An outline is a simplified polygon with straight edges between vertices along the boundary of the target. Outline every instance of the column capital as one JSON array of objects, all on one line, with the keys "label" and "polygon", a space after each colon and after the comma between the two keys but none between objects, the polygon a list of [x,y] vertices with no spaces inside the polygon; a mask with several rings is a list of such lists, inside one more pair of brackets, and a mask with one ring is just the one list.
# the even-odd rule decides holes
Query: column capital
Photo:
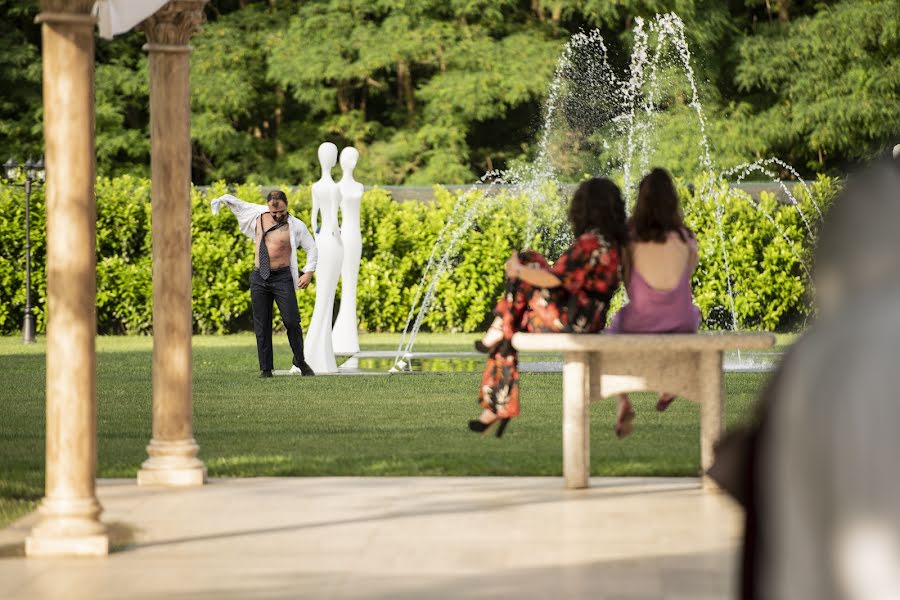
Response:
[{"label": "column capital", "polygon": [[138,27],[147,34],[148,43],[144,48],[150,50],[173,50],[179,47],[186,47],[191,37],[205,21],[205,15],[202,9],[208,0],[172,0],[143,22]]},{"label": "column capital", "polygon": [[87,14],[91,14],[95,0],[40,0],[40,8],[42,12],[57,13],[66,13]]},{"label": "column capital", "polygon": [[97,21],[92,12],[94,0],[40,0],[40,7],[41,11],[35,19],[35,23],[62,24],[68,24],[83,25],[93,27]]}]

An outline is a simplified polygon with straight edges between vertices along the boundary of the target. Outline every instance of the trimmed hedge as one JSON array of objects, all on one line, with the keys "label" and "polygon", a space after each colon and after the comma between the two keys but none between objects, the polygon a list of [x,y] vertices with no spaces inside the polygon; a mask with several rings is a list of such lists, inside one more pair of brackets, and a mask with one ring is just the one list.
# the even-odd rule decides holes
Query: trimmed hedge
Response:
[{"label": "trimmed hedge", "polygon": [[[437,257],[449,247],[455,227],[463,225],[449,268],[440,277],[431,307],[424,320],[424,328],[434,331],[471,331],[483,326],[503,285],[503,265],[514,249],[522,246],[530,229],[532,246],[554,257],[568,244],[564,200],[548,189],[538,202],[504,192],[486,197],[474,192],[457,196],[437,187],[434,203],[396,202],[382,189],[367,190],[362,201],[363,253],[358,282],[358,307],[361,329],[369,331],[402,331],[425,267],[437,243]],[[782,205],[765,193],[758,202],[722,183],[716,188],[739,326],[748,329],[795,329],[809,313],[808,282],[802,264],[808,261],[813,242],[794,206]],[[150,183],[144,178],[125,176],[97,180],[97,316],[99,333],[151,333],[152,297]],[[221,182],[203,191],[192,190],[193,310],[196,332],[220,333],[251,329],[248,278],[253,262],[253,242],[241,234],[229,210],[213,217],[208,200],[225,193],[228,187]],[[695,296],[709,327],[731,328],[731,311],[713,200],[704,200],[680,186],[688,225],[699,234],[701,262],[694,279]],[[0,333],[9,334],[20,330],[24,307],[24,195],[21,188],[0,186]],[[33,299],[39,332],[45,330],[45,209],[42,189],[37,186],[32,197]],[[301,187],[289,192],[290,211],[307,221],[310,210],[309,187]],[[835,180],[822,178],[810,185],[813,199],[825,210],[837,188]],[[302,322],[308,322],[314,306],[314,285],[298,294]],[[820,221],[809,196],[801,193],[801,206],[814,231]],[[239,198],[263,201],[259,186],[244,185],[232,190]],[[537,214],[529,228],[527,214]]]}]

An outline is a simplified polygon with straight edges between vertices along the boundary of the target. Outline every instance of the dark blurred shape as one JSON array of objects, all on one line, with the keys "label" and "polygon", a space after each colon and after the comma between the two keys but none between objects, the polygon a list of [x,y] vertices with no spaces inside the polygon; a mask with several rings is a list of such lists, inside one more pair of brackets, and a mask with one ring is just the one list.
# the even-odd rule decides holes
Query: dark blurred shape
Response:
[{"label": "dark blurred shape", "polygon": [[747,508],[741,597],[747,599],[790,600],[875,599],[900,598],[900,169],[894,161],[885,161],[850,179],[827,214],[816,253],[815,275],[819,313],[817,320],[789,350],[763,395],[757,427],[728,435],[720,446],[717,462],[710,473]]}]

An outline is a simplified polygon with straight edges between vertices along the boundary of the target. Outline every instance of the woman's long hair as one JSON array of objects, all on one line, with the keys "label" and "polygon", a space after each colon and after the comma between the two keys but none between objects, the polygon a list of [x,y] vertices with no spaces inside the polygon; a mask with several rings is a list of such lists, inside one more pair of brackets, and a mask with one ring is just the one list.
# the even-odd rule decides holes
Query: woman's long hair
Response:
[{"label": "woman's long hair", "polygon": [[626,225],[625,208],[621,193],[615,183],[605,178],[594,178],[580,183],[573,196],[569,210],[569,219],[576,238],[589,231],[595,231],[603,236],[605,240],[620,249],[627,243],[628,238]]},{"label": "woman's long hair", "polygon": [[677,232],[683,241],[687,241],[686,236],[693,237],[692,232],[685,227],[679,198],[672,179],[664,169],[655,168],[641,180],[635,207],[629,223],[629,230],[633,241],[644,242],[665,242],[669,232]]}]

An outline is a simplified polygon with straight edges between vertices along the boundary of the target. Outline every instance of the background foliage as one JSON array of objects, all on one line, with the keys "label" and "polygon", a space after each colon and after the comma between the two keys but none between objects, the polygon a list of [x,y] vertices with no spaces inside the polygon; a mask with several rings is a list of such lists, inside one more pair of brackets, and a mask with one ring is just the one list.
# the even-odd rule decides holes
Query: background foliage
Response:
[{"label": "background foliage", "polygon": [[[439,280],[432,308],[423,323],[431,331],[473,331],[483,326],[502,288],[504,260],[524,244],[530,209],[528,199],[505,192],[486,197],[474,192],[457,197],[439,186],[434,203],[395,202],[385,190],[366,191],[362,204],[363,252],[358,285],[359,328],[366,331],[402,331],[426,265],[435,248],[439,257],[447,248],[455,230],[460,233],[449,267]],[[709,327],[730,328],[732,323],[721,245],[723,239],[728,256],[738,322],[740,328],[787,329],[796,328],[809,311],[808,284],[804,269],[818,224],[813,199],[825,210],[836,188],[835,181],[823,177],[811,185],[811,195],[800,194],[802,211],[812,224],[812,235],[807,230],[796,207],[780,204],[764,193],[759,202],[721,183],[712,198],[680,186],[688,225],[698,233],[702,261],[694,279],[695,296]],[[151,333],[152,304],[150,181],[129,175],[97,180],[97,319],[100,333]],[[253,265],[253,242],[238,231],[236,219],[228,210],[213,217],[208,201],[229,189],[221,181],[202,191],[192,190],[193,306],[195,329],[199,334],[251,330],[248,277]],[[24,305],[24,205],[22,188],[4,186],[0,188],[0,334],[11,334],[21,327]],[[39,331],[45,331],[45,216],[42,191],[38,186],[32,198],[33,297]],[[554,257],[567,242],[562,210],[568,200],[551,192],[535,212],[539,225],[532,245]],[[308,186],[289,191],[290,211],[306,221],[311,207]],[[315,299],[314,285],[298,294],[302,323],[309,323]],[[232,189],[242,199],[263,202],[260,187],[244,183]],[[715,208],[720,205],[724,237],[718,238]],[[444,238],[438,238],[447,223],[452,224]],[[459,216],[468,212],[473,219],[465,223]]]},{"label": "background foliage", "polygon": [[[192,42],[193,183],[207,184],[220,179],[235,182],[308,182],[316,175],[315,148],[324,140],[361,149],[359,180],[381,184],[468,183],[489,170],[532,157],[541,108],[558,55],[569,35],[582,29],[600,28],[616,67],[627,67],[634,19],[672,10],[684,19],[714,154],[720,167],[777,154],[808,175],[816,171],[837,174],[885,149],[900,132],[900,4],[895,0],[477,0],[212,0],[206,7],[208,23]],[[98,40],[96,81],[98,170],[101,175],[147,175],[149,165],[147,71],[143,33],[133,32],[111,41]],[[0,151],[20,157],[41,154],[40,34],[34,22],[37,1],[0,0]],[[686,178],[697,175],[697,127],[683,80],[657,116],[658,140],[653,161]]]}]

